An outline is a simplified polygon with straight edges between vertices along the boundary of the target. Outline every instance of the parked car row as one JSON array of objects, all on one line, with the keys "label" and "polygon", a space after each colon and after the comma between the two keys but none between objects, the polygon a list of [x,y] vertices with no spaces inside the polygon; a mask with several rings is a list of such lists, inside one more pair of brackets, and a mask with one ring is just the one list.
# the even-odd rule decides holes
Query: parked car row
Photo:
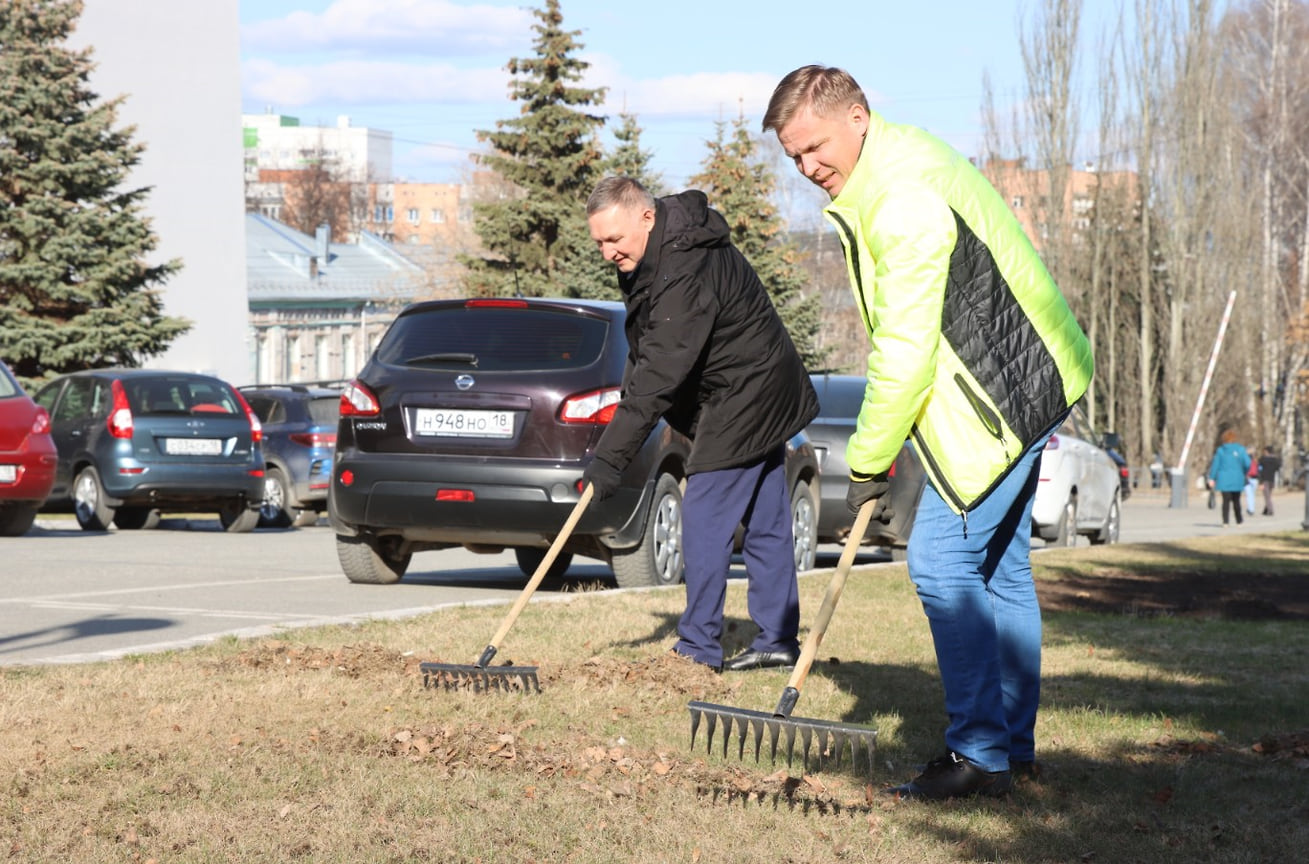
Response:
[{"label": "parked car row", "polygon": [[[152,528],[164,510],[214,511],[227,532],[309,525],[328,515],[343,573],[352,582],[384,584],[402,579],[415,552],[456,547],[484,553],[511,549],[523,574],[533,574],[582,493],[582,474],[618,403],[627,354],[623,304],[605,301],[512,298],[429,301],[409,306],[397,317],[356,379],[338,386],[292,384],[233,387],[214,376],[154,370],[106,369],[60,375],[28,399],[6,367],[0,370],[0,534],[24,534],[40,508],[72,510],[84,530]],[[564,573],[576,555],[605,561],[620,586],[671,585],[684,578],[681,496],[691,442],[662,422],[651,432],[612,498],[585,511],[553,565],[552,576]],[[821,414],[786,446],[796,568],[812,568],[819,543],[845,543],[854,523],[845,505],[849,469],[844,456],[868,387],[862,376],[813,375]],[[1031,532],[1052,544],[1070,544],[1084,534],[1094,543],[1117,542],[1122,492],[1118,467],[1093,429],[1079,406],[1051,438],[1042,456]],[[903,556],[927,477],[911,442],[906,442],[891,468],[892,520],[871,525],[861,542]]]}]

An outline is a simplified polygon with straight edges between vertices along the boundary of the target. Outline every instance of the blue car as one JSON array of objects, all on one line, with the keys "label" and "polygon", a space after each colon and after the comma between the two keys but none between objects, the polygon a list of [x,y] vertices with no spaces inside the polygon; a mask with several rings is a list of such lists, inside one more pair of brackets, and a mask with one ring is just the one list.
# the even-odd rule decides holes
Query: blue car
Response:
[{"label": "blue car", "polygon": [[326,508],[338,425],[341,390],[315,385],[286,384],[282,385],[256,385],[239,388],[263,426],[263,451],[267,468],[259,524],[264,527],[301,527],[315,524]]},{"label": "blue car", "polygon": [[261,425],[243,398],[230,384],[209,375],[155,370],[116,368],[72,373],[55,378],[36,392],[35,401],[47,410],[58,455],[54,488],[45,503],[46,510],[72,509],[82,529],[104,531],[112,524],[125,530],[153,527],[162,511],[216,510],[223,528],[230,532],[248,532],[257,525],[264,488],[264,460],[260,447]]}]

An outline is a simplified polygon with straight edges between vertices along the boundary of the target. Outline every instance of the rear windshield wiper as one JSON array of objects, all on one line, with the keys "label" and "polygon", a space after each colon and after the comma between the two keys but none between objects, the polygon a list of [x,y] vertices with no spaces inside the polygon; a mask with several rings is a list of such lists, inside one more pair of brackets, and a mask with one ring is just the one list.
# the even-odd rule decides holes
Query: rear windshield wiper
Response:
[{"label": "rear windshield wiper", "polygon": [[456,363],[477,367],[479,362],[476,354],[465,352],[444,352],[416,356],[405,359],[404,364],[426,363],[430,362],[437,363],[443,362]]}]

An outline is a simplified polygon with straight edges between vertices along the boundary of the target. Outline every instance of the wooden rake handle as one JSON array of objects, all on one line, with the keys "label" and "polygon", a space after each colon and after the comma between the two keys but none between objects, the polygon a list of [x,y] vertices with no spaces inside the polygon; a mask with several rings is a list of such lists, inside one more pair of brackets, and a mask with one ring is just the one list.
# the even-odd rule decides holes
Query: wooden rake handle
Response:
[{"label": "wooden rake handle", "polygon": [[775,713],[778,717],[789,717],[798,700],[800,689],[806,679],[841,595],[848,575],[868,527],[876,501],[870,500],[861,505],[833,576],[828,586],[816,620],[806,637],[800,655],[784,690]]},{"label": "wooden rake handle", "polygon": [[504,620],[477,662],[477,666],[484,667],[490,663],[503,640],[555,561],[593,497],[593,486],[587,484],[565,523],[521,593],[510,609]]}]

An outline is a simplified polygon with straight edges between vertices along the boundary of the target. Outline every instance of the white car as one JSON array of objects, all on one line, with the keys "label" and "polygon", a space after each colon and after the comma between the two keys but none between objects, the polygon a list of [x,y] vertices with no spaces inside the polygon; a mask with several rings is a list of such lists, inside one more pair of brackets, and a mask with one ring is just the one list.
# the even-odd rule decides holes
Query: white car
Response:
[{"label": "white car", "polygon": [[1073,546],[1079,535],[1086,535],[1092,544],[1115,543],[1119,538],[1121,482],[1117,465],[1099,444],[1103,439],[1094,431],[1079,404],[1051,437],[1041,457],[1039,479],[1031,516],[1033,534],[1053,545]]}]

